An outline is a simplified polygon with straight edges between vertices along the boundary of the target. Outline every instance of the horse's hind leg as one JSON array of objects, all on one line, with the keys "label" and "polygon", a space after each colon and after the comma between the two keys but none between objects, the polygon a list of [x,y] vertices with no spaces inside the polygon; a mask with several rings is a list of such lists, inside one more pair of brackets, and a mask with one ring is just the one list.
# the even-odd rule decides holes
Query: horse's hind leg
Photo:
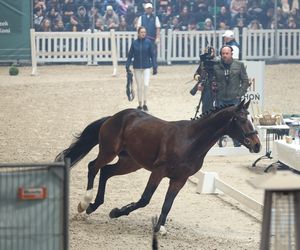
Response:
[{"label": "horse's hind leg", "polygon": [[101,157],[99,153],[98,156],[95,160],[91,161],[88,165],[88,181],[86,194],[81,202],[79,202],[77,209],[79,213],[81,213],[86,210],[93,198],[93,188],[95,176],[96,176],[100,168],[107,164],[107,163],[112,161],[115,157],[116,156],[114,153],[108,154],[101,153]]},{"label": "horse's hind leg", "polygon": [[119,155],[119,159],[117,163],[109,165],[104,166],[101,170],[100,175],[98,189],[97,195],[94,204],[90,203],[88,209],[87,207],[86,213],[89,214],[96,210],[100,205],[104,203],[105,189],[107,180],[111,177],[118,175],[122,175],[127,174],[131,172],[133,172],[141,168],[142,167],[138,164],[129,156],[125,153],[121,153],[123,154]]},{"label": "horse's hind leg", "polygon": [[154,193],[163,177],[161,173],[159,172],[152,172],[149,179],[146,187],[139,201],[131,203],[121,208],[116,208],[112,209],[109,215],[112,218],[117,218],[124,215],[128,215],[131,212],[139,208],[144,207],[149,203]]}]

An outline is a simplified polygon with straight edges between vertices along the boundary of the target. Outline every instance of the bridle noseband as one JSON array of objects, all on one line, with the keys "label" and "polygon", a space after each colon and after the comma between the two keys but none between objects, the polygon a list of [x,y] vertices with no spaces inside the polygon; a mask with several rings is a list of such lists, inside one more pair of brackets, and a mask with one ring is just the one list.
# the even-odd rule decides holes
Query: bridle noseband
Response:
[{"label": "bridle noseband", "polygon": [[257,130],[250,131],[248,132],[244,132],[244,131],[240,125],[239,125],[237,121],[238,119],[235,115],[232,120],[233,122],[234,120],[236,125],[237,125],[236,127],[240,130],[242,137],[243,140],[246,145],[249,145],[250,143],[250,141],[248,137],[249,137],[253,135],[258,134]]}]

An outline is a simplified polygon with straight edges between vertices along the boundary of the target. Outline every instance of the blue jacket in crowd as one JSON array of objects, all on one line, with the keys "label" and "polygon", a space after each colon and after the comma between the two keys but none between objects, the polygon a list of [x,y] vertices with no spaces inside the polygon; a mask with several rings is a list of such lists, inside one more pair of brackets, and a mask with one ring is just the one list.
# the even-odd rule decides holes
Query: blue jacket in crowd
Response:
[{"label": "blue jacket in crowd", "polygon": [[126,69],[129,69],[130,66],[133,58],[133,68],[136,69],[144,69],[153,67],[154,68],[158,68],[154,59],[154,55],[153,46],[150,40],[146,39],[142,39],[138,38],[132,42],[128,55],[126,65]]}]

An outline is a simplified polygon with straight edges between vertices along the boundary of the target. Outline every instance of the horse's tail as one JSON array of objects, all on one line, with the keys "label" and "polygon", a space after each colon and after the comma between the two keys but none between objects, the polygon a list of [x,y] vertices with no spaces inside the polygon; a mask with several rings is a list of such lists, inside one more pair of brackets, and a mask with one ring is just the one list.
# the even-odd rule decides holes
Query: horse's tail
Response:
[{"label": "horse's tail", "polygon": [[98,138],[99,140],[99,131],[102,125],[109,117],[105,117],[100,119],[93,122],[86,127],[81,134],[75,136],[75,140],[68,148],[64,150],[56,156],[55,161],[63,161],[67,158],[71,159],[70,160],[70,167],[74,166],[77,162],[79,162],[82,158],[88,154],[91,149],[99,143]]}]

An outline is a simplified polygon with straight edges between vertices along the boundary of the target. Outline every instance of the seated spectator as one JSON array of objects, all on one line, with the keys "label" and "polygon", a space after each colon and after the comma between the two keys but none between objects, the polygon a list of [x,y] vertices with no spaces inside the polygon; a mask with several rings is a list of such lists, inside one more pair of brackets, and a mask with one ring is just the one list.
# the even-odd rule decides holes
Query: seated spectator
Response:
[{"label": "seated spectator", "polygon": [[188,25],[191,21],[193,19],[191,19],[192,17],[189,12],[188,8],[189,7],[185,5],[182,9],[179,16],[179,21],[181,28],[179,29],[183,30],[183,31],[188,29]]},{"label": "seated spectator", "polygon": [[119,16],[126,16],[129,5],[127,1],[125,0],[119,0],[118,3],[118,7],[117,12]]},{"label": "seated spectator", "polygon": [[228,9],[224,4],[222,7],[221,5],[220,11],[217,15],[216,21],[217,25],[217,27],[226,27],[224,26],[228,27],[224,29],[229,29],[231,25],[231,15]]},{"label": "seated spectator", "polygon": [[103,18],[99,12],[99,10],[97,6],[94,6],[93,8],[92,6],[89,17],[90,29],[94,28],[93,27],[93,26],[98,18],[103,19]]},{"label": "seated spectator", "polygon": [[61,19],[61,15],[59,14],[59,10],[54,8],[51,8],[48,13],[47,16],[47,18],[49,18],[53,26],[51,27],[54,28],[54,23],[55,25],[56,20]]},{"label": "seated spectator", "polygon": [[112,7],[114,11],[115,9],[115,13],[117,13],[116,11],[117,11],[119,6],[118,2],[121,0],[96,0],[99,1],[101,7],[100,12],[101,15],[104,16],[107,10],[108,5],[109,6],[113,6]]},{"label": "seated spectator", "polygon": [[106,30],[114,29],[118,29],[119,25],[119,18],[118,16],[113,9],[114,8],[110,5],[108,5],[106,9],[106,12],[103,17],[104,23]]},{"label": "seated spectator", "polygon": [[181,27],[180,25],[179,18],[178,16],[173,16],[171,21],[170,28],[174,31],[179,31]]},{"label": "seated spectator", "polygon": [[52,31],[51,27],[51,23],[50,19],[46,18],[45,18],[42,22],[40,31],[43,32],[50,32]]},{"label": "seated spectator", "polygon": [[33,21],[34,27],[35,30],[38,31],[41,29],[41,25],[44,18],[43,12],[41,8],[39,7],[34,9]]},{"label": "seated spectator", "polygon": [[47,7],[46,6],[45,0],[34,0],[33,7],[33,9],[39,8],[44,12],[46,12]]},{"label": "seated spectator", "polygon": [[270,27],[270,23],[272,22],[272,18],[274,17],[274,7],[270,7],[272,8],[269,8],[265,10],[263,10],[261,21],[261,22],[263,26],[263,28],[268,29],[266,28]]},{"label": "seated spectator", "polygon": [[241,12],[241,8],[243,8],[244,11],[247,11],[247,0],[231,0],[230,7],[231,16],[234,17]]},{"label": "seated spectator", "polygon": [[121,31],[127,31],[127,23],[125,17],[126,16],[121,15],[120,17],[120,21],[118,30]]},{"label": "seated spectator", "polygon": [[211,19],[209,18],[207,18],[204,23],[203,29],[206,30],[214,30],[214,27]]},{"label": "seated spectator", "polygon": [[276,20],[274,16],[271,20],[272,21],[268,24],[267,29],[275,29],[276,27],[276,25],[277,25],[278,30],[279,29],[281,29],[285,28],[284,24],[280,22],[282,21],[277,20],[277,22],[278,23],[276,24]]},{"label": "seated spectator", "polygon": [[230,29],[230,26],[229,26],[222,22],[220,22],[218,27],[216,28],[219,30],[226,30]]},{"label": "seated spectator", "polygon": [[260,24],[259,20],[255,19],[251,21],[248,26],[248,29],[253,30],[258,30],[263,28],[261,22]]},{"label": "seated spectator", "polygon": [[70,22],[66,24],[66,31],[73,31],[71,32],[82,31],[83,29],[83,28],[79,21],[78,22],[78,18],[74,15],[73,14],[70,18]]},{"label": "seated spectator", "polygon": [[134,21],[137,16],[136,15],[134,11],[134,6],[130,5],[129,4],[125,18],[127,25],[127,30],[130,31],[136,31],[136,27],[134,25]]},{"label": "seated spectator", "polygon": [[251,19],[247,13],[246,9],[243,7],[242,6],[239,10],[238,14],[235,15],[232,21],[232,27],[238,27],[240,29],[247,27]]},{"label": "seated spectator", "polygon": [[139,24],[139,17],[138,16],[136,17],[135,18],[133,22],[133,26],[135,31],[138,30]]},{"label": "seated spectator", "polygon": [[66,24],[70,22],[70,17],[73,15],[75,15],[76,11],[75,5],[73,1],[75,0],[65,0],[65,1],[62,7],[62,18],[64,23]]},{"label": "seated spectator", "polygon": [[161,24],[162,28],[166,28],[166,29],[170,28],[170,27],[172,20],[173,14],[173,10],[171,6],[167,6],[166,11],[162,13],[161,18]]},{"label": "seated spectator", "polygon": [[191,20],[189,24],[188,25],[188,31],[193,31],[198,30],[198,28],[197,24],[195,20]]},{"label": "seated spectator", "polygon": [[283,29],[286,27],[287,19],[288,21],[288,16],[285,15],[281,7],[277,7],[277,22],[278,28]]},{"label": "seated spectator", "polygon": [[77,12],[76,16],[78,21],[82,27],[83,30],[87,30],[90,26],[89,19],[86,8],[83,6],[79,6],[77,10]]},{"label": "seated spectator", "polygon": [[62,19],[58,19],[55,24],[54,27],[54,31],[59,32],[63,32],[65,31],[65,27],[63,22]]},{"label": "seated spectator", "polygon": [[202,3],[198,5],[198,10],[193,16],[197,22],[201,22],[204,23],[207,18],[213,19],[211,18],[213,18],[210,13],[208,9],[208,6],[206,4]]},{"label": "seated spectator", "polygon": [[287,21],[287,25],[286,28],[289,29],[297,29],[298,27],[296,22],[294,18],[295,17],[290,16]]},{"label": "seated spectator", "polygon": [[103,19],[101,18],[97,18],[95,22],[94,30],[100,32],[105,30],[104,23]]},{"label": "seated spectator", "polygon": [[257,0],[253,0],[250,4],[248,8],[248,14],[251,20],[257,19],[260,23],[261,22],[263,13],[263,10],[261,6],[259,1]]}]

